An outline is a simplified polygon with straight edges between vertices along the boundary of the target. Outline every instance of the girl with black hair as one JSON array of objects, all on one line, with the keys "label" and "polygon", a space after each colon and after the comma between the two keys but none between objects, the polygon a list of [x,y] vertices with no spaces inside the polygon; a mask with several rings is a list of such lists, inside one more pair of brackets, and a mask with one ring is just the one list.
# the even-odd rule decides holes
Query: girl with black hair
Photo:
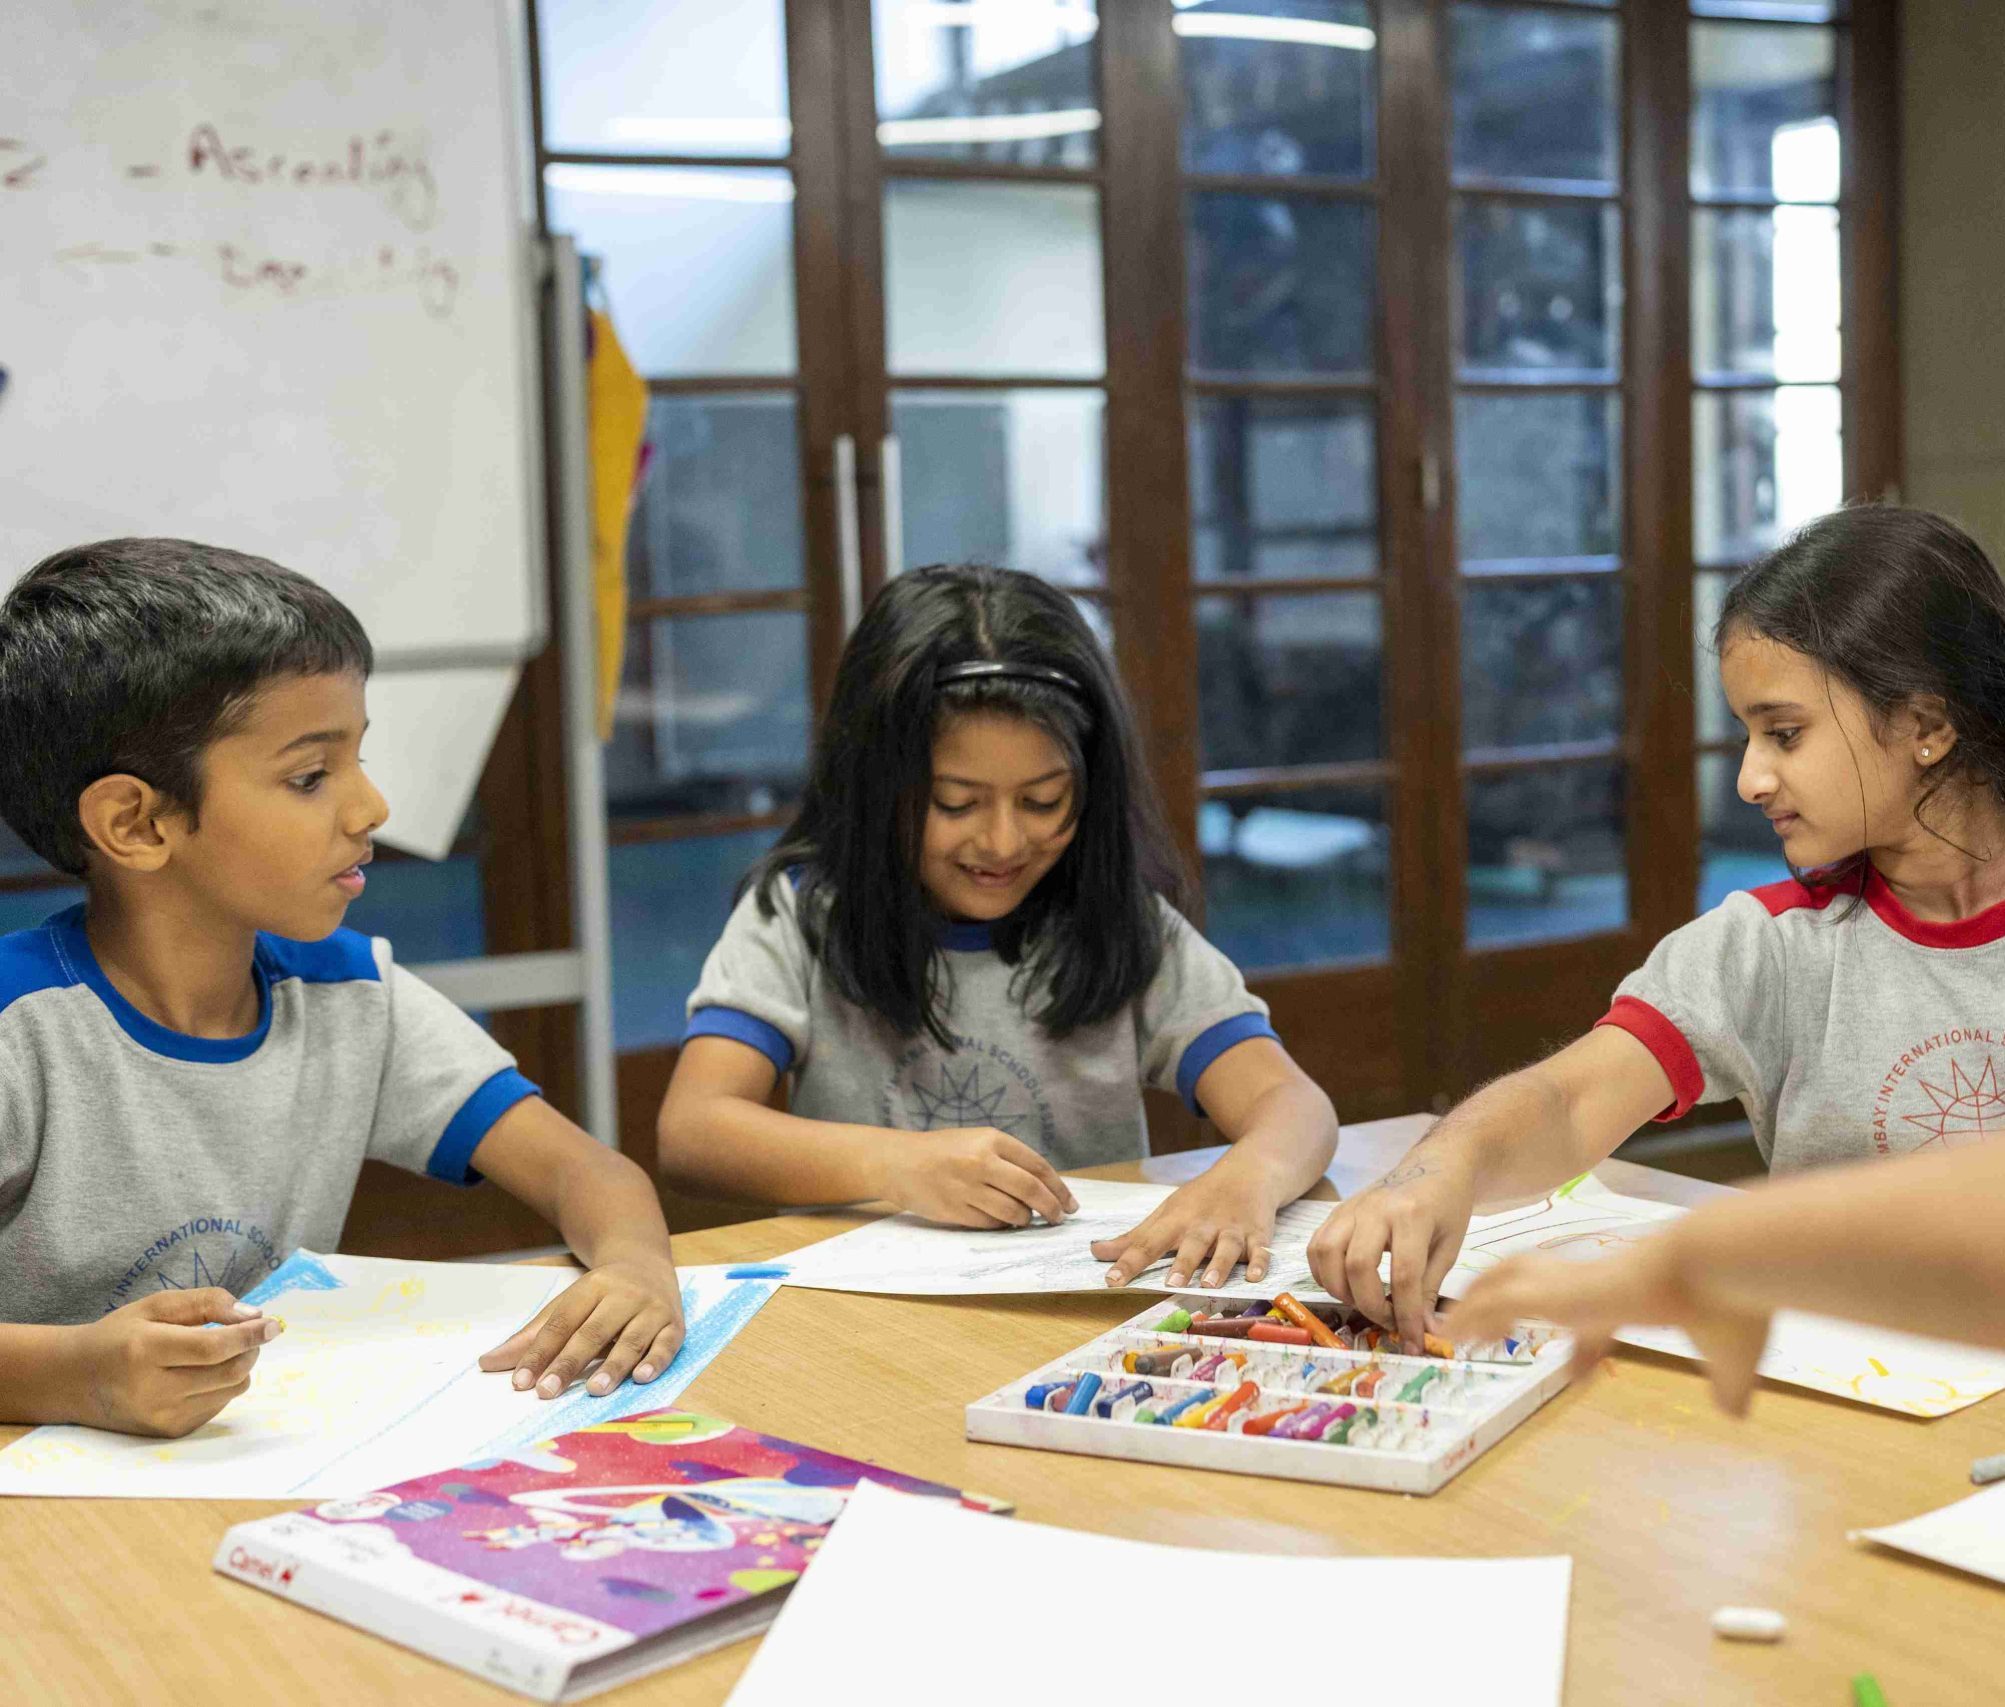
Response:
[{"label": "girl with black hair", "polygon": [[[2005,764],[2005,586],[1980,548],[1950,521],[1920,510],[1862,506],[1821,517],[1747,572],[1731,588],[1714,636],[1725,694],[1747,737],[1738,792],[1770,820],[1795,878],[1739,894],[1662,940],[1587,1037],[1469,1097],[1374,1187],[1339,1206],[1310,1243],[1311,1266],[1324,1287],[1411,1339],[1428,1326],[1440,1279],[1456,1258],[1474,1204],[1543,1193],[1595,1165],[1648,1120],[1677,1118],[1697,1103],[1739,1099],[1771,1171],[1956,1148],[2005,1130]],[[1390,1297],[1377,1272],[1390,1252]]]},{"label": "girl with black hair", "polygon": [[[1329,1100],[1290,1059],[1235,967],[1182,919],[1179,869],[1116,672],[1069,597],[1028,574],[986,567],[932,566],[894,579],[869,606],[843,654],[798,817],[753,872],[689,1002],[690,1028],[659,1118],[664,1172],[696,1190],[790,1205],[882,1199],[940,1222],[987,1228],[1060,1220],[1078,1205],[1056,1170],[1145,1155],[1144,1086],[1177,1091],[1233,1142],[1225,1157],[1128,1234],[1092,1247],[1117,1286],[1168,1254],[1171,1284],[1219,1284],[1244,1260],[1249,1281],[1265,1275],[1274,1214],[1319,1179],[1333,1156],[1338,1128]],[[788,1113],[768,1105],[780,1077],[791,1076]]]}]

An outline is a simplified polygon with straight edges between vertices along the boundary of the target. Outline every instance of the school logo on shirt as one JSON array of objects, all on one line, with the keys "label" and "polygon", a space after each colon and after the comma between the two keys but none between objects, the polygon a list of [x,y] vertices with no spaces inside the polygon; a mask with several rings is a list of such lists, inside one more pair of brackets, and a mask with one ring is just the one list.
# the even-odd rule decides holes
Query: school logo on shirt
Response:
[{"label": "school logo on shirt", "polygon": [[133,1260],[108,1295],[101,1313],[107,1314],[143,1296],[162,1291],[220,1287],[238,1296],[279,1267],[283,1258],[264,1229],[239,1217],[197,1216],[156,1238]]},{"label": "school logo on shirt", "polygon": [[1990,1028],[1964,1027],[1932,1035],[1909,1048],[1889,1068],[1877,1090],[1872,1117],[1873,1142],[1879,1154],[1900,1154],[1933,1147],[1950,1148],[2005,1134],[2005,1091],[1991,1047],[1998,1041]]},{"label": "school logo on shirt", "polygon": [[1000,1046],[963,1036],[954,1036],[955,1054],[944,1057],[926,1043],[915,1044],[896,1060],[881,1101],[881,1124],[900,1129],[930,1131],[988,1127],[1048,1150],[1055,1135],[1055,1122],[1037,1076]]}]

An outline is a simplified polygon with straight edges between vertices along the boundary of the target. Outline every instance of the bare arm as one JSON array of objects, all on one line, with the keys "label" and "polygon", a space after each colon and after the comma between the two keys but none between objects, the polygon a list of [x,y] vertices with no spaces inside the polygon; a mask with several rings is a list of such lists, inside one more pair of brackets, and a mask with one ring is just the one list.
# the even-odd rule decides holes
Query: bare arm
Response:
[{"label": "bare arm", "polygon": [[1722,1406],[1737,1414],[1746,1410],[1773,1310],[1790,1307],[2005,1348],[2005,1145],[1993,1140],[1953,1152],[1892,1162],[1872,1161],[1762,1188],[1695,1210],[1662,1233],[1608,1259],[1582,1264],[1551,1257],[1517,1257],[1480,1278],[1450,1316],[1451,1332],[1477,1339],[1525,1316],[1552,1319],[1579,1335],[1582,1359],[1595,1361],[1620,1326],[1663,1324],[1684,1328],[1700,1347]]},{"label": "bare arm", "polygon": [[875,1127],[806,1119],[779,1111],[768,1104],[779,1075],[760,1051],[727,1038],[701,1035],[684,1044],[658,1117],[661,1165],[666,1182],[686,1190],[787,1205],[845,1203],[886,1197],[885,1161],[888,1142],[904,1136]]},{"label": "bare arm", "polygon": [[[1531,1195],[1557,1186],[1606,1158],[1627,1136],[1674,1100],[1674,1089],[1653,1055],[1635,1038],[1615,1027],[1599,1027],[1541,1062],[1497,1080],[1451,1111],[1401,1162],[1365,1191],[1339,1205],[1310,1242],[1311,1271],[1325,1288],[1380,1323],[1397,1328],[1409,1349],[1419,1349],[1442,1278],[1457,1257],[1473,1207],[1482,1202]],[[1389,1291],[1378,1272],[1388,1252],[1391,1259]]]},{"label": "bare arm", "polygon": [[18,1424],[40,1424],[84,1421],[84,1408],[76,1343],[78,1328],[21,1324],[0,1324],[0,1421]]},{"label": "bare arm", "polygon": [[917,1132],[799,1117],[767,1105],[778,1076],[764,1054],[730,1039],[704,1035],[684,1045],[658,1119],[661,1165],[668,1181],[693,1191],[747,1197],[778,1204],[829,1204],[881,1199],[937,1221],[986,1228],[1028,1224],[1034,1213],[1055,1224],[1078,1205],[1050,1163],[1027,1144],[991,1127]]},{"label": "bare arm", "polygon": [[1673,1086],[1652,1053],[1628,1032],[1609,1025],[1596,1028],[1549,1057],[1484,1086],[1447,1114],[1381,1183],[1421,1177],[1420,1169],[1455,1169],[1462,1174],[1476,1203],[1526,1196],[1554,1188],[1605,1160],[1624,1140],[1675,1100]]}]

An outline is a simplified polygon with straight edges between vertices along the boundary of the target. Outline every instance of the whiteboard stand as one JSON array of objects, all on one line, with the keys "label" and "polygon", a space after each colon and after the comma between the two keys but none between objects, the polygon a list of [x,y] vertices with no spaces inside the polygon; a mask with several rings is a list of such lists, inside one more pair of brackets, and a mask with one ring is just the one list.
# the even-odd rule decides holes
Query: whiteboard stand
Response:
[{"label": "whiteboard stand", "polygon": [[554,416],[550,438],[556,479],[555,570],[558,587],[558,640],[562,665],[566,824],[572,883],[574,949],[441,962],[410,969],[465,1009],[496,1012],[575,1002],[579,1005],[584,1126],[593,1136],[617,1150],[619,1133],[612,1013],[610,895],[602,751],[597,732],[598,683],[593,594],[593,533],[582,270],[574,239],[554,234],[541,251],[540,264],[548,283],[550,394]]}]

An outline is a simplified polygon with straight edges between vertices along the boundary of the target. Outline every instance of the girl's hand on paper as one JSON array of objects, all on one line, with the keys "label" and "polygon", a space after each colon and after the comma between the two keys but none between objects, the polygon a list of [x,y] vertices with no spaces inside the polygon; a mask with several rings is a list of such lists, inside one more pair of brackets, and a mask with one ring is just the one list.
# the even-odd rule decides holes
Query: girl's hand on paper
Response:
[{"label": "girl's hand on paper", "polygon": [[903,1209],[940,1223],[982,1229],[1028,1226],[1035,1214],[1054,1226],[1078,1209],[1077,1201],[1049,1161],[1026,1144],[994,1128],[973,1128],[888,1136],[883,1196]]},{"label": "girl's hand on paper", "polygon": [[[1473,1208],[1473,1194],[1465,1171],[1451,1162],[1416,1151],[1364,1191],[1339,1203],[1310,1240],[1307,1254],[1312,1275],[1323,1288],[1381,1326],[1395,1330],[1409,1352],[1420,1352],[1442,1280],[1458,1256]],[[1379,1265],[1390,1252],[1390,1295],[1379,1277]]]},{"label": "girl's hand on paper", "polygon": [[534,1387],[541,1399],[557,1398],[596,1358],[604,1360],[586,1384],[593,1395],[607,1393],[630,1376],[641,1385],[652,1381],[666,1370],[681,1345],[686,1331],[676,1272],[669,1256],[649,1250],[600,1262],[546,1307],[518,1332],[479,1359],[481,1369],[492,1371],[514,1366],[513,1385],[522,1391]]},{"label": "girl's hand on paper", "polygon": [[1173,1288],[1194,1285],[1209,1288],[1223,1286],[1243,1259],[1249,1284],[1263,1279],[1269,1266],[1277,1202],[1275,1185],[1260,1168],[1234,1165],[1237,1158],[1230,1152],[1219,1163],[1166,1198],[1144,1221],[1128,1232],[1090,1245],[1094,1258],[1112,1263],[1104,1279],[1109,1287],[1123,1286],[1166,1254],[1172,1257],[1166,1284]]},{"label": "girl's hand on paper", "polygon": [[1746,1414],[1769,1331],[1769,1315],[1732,1309],[1701,1297],[1681,1261],[1681,1239],[1669,1232],[1642,1241],[1608,1257],[1583,1262],[1546,1254],[1514,1257],[1481,1276],[1444,1317],[1444,1331],[1460,1342],[1496,1339],[1516,1323],[1532,1318],[1550,1321],[1576,1335],[1575,1367],[1585,1373],[1608,1353],[1615,1330],[1626,1325],[1667,1325],[1686,1331],[1701,1354],[1719,1406],[1734,1416]]},{"label": "girl's hand on paper", "polygon": [[281,1323],[236,1300],[221,1287],[160,1292],[127,1305],[74,1331],[78,1423],[134,1434],[178,1439],[206,1423],[246,1390],[262,1345],[282,1331]]}]

